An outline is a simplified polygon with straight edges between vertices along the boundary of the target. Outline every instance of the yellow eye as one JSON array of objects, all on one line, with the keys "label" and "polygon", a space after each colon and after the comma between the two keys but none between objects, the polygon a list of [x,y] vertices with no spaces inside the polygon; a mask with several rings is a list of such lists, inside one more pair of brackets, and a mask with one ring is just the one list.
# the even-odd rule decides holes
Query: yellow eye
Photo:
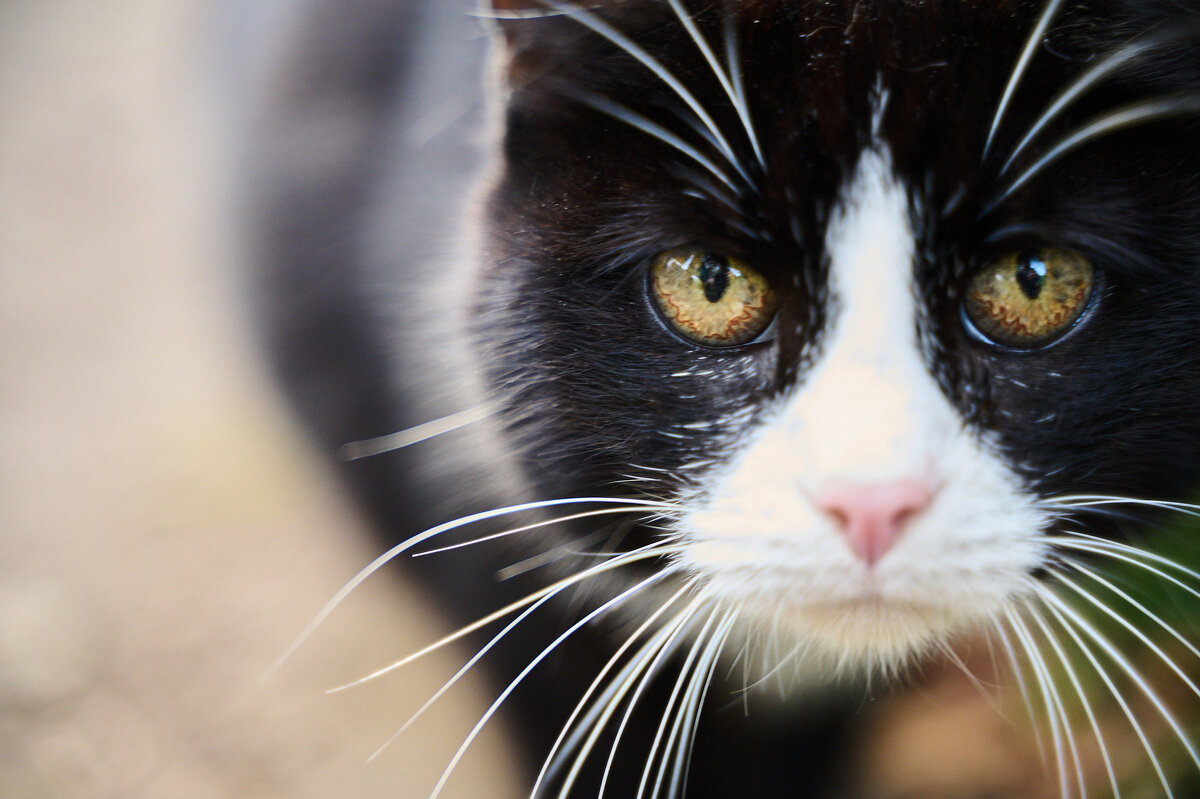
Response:
[{"label": "yellow eye", "polygon": [[1090,262],[1079,253],[1069,250],[1047,247],[1016,252],[994,261],[974,276],[969,283],[964,305],[967,316],[979,332],[995,343],[1018,348],[1032,348],[1049,343],[1067,331],[1086,309],[1095,286],[1095,272]]},{"label": "yellow eye", "polygon": [[752,341],[770,325],[776,309],[776,298],[766,279],[758,272],[739,260],[716,253],[692,248],[681,248],[657,255],[650,269],[650,287],[652,295],[666,322],[682,336],[699,344],[715,347],[730,347]]}]

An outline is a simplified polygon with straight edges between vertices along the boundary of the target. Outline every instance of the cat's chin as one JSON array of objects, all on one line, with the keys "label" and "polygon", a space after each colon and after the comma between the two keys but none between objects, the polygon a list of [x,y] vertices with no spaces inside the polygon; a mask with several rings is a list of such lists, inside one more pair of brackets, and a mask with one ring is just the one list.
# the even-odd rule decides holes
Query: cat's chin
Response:
[{"label": "cat's chin", "polygon": [[828,676],[830,664],[835,676],[855,678],[877,673],[895,673],[944,648],[953,638],[986,628],[990,615],[977,611],[971,612],[949,607],[891,602],[872,595],[858,599],[830,603],[781,607],[758,601],[744,602],[739,616],[751,631],[747,641],[757,641],[769,659],[777,662],[770,668],[782,674],[802,675],[813,664]]}]

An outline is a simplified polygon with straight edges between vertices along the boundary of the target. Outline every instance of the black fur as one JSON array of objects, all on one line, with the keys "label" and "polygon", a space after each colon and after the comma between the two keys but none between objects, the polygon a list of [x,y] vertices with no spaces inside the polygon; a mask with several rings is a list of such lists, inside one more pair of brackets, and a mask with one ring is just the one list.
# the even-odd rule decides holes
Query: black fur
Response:
[{"label": "black fur", "polygon": [[[971,427],[995,437],[1038,494],[1113,493],[1186,500],[1200,479],[1200,121],[1185,114],[1109,134],[1066,155],[997,204],[1008,183],[1064,137],[1097,116],[1143,98],[1200,94],[1200,12],[1189,2],[1125,0],[1066,5],[1036,55],[985,157],[985,143],[1010,70],[1044,7],[1041,2],[690,1],[706,39],[720,43],[726,14],[735,20],[747,93],[765,157],[760,168],[731,103],[665,2],[596,2],[596,13],[674,71],[714,116],[748,175],[732,191],[674,148],[588,105],[587,97],[605,97],[660,125],[719,163],[718,149],[693,128],[678,96],[627,53],[565,15],[505,21],[508,89],[498,167],[481,206],[484,260],[478,265],[469,338],[484,368],[489,400],[499,403],[510,460],[494,461],[471,428],[413,448],[342,466],[389,543],[456,516],[525,499],[621,493],[658,499],[698,489],[772,399],[800,384],[831,317],[824,230],[838,193],[865,148],[883,144],[912,196],[923,347],[941,387]],[[249,152],[251,237],[261,269],[259,296],[271,351],[289,393],[327,451],[457,410],[452,373],[428,372],[425,360],[445,346],[442,328],[422,329],[403,303],[455,308],[457,303],[429,296],[418,268],[474,212],[464,199],[488,155],[479,96],[450,131],[410,152],[400,141],[438,97],[425,86],[430,62],[471,23],[437,1],[343,0],[311,13],[282,83],[269,85]],[[849,691],[788,715],[723,711],[732,689],[716,684],[700,725],[688,797],[854,796],[854,777],[842,771],[860,692]],[[960,304],[968,278],[997,253],[1040,244],[1071,247],[1089,257],[1102,275],[1091,307],[1070,334],[1042,349],[1019,351],[982,342],[964,326]],[[768,275],[781,300],[773,338],[725,350],[706,350],[669,333],[646,296],[646,268],[657,252],[692,244],[743,259]],[[530,677],[512,699],[531,763],[539,765],[564,719],[614,647],[611,626],[588,627]],[[460,620],[469,621],[542,584],[533,576],[497,584],[494,571],[578,532],[555,527],[468,557],[430,558],[415,572]],[[1148,33],[1175,37],[1099,84],[1063,113],[1003,175],[1006,157],[1053,98],[1091,63]],[[587,595],[581,605],[535,617],[489,661],[502,684],[570,622],[616,592],[610,587]],[[610,795],[632,797],[671,677],[669,667],[628,733]],[[324,160],[314,168],[310,140],[329,119],[340,125]],[[464,81],[477,80],[482,52],[477,41],[462,52]],[[638,527],[627,540],[648,541],[654,530]],[[601,765],[574,795],[589,796]],[[501,487],[488,474],[502,469],[512,479]]]}]

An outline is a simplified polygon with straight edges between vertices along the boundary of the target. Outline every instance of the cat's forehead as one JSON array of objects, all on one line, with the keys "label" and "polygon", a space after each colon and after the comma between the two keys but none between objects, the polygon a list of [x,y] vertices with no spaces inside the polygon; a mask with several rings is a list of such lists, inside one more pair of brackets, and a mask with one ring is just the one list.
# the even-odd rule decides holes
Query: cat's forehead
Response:
[{"label": "cat's forehead", "polygon": [[[895,150],[907,149],[905,137],[938,138],[937,126],[954,129],[958,140],[975,133],[1002,93],[1008,72],[1029,40],[1045,7],[1035,2],[928,0],[921,2],[865,2],[861,0],[728,0],[724,2],[663,2],[659,0],[606,0],[592,3],[544,2],[555,13],[509,21],[512,84],[518,89],[552,82],[550,94],[579,89],[612,99],[656,121],[652,110],[678,102],[680,84],[717,117],[729,103],[710,68],[713,61],[729,64],[729,78],[746,91],[766,138],[783,147],[801,140],[825,153],[837,154],[846,142],[861,139],[882,91],[890,101],[883,109],[903,120]],[[1055,58],[1064,63],[1089,57],[1088,46],[1062,41],[1054,48]],[[1050,86],[1059,82],[1042,63],[1043,85]],[[980,118],[947,120],[946,113]]]},{"label": "cat's forehead", "polygon": [[[886,150],[895,175],[914,199],[914,213],[925,214],[917,233],[941,230],[944,240],[982,242],[997,231],[1031,220],[1086,238],[1110,236],[1097,226],[1115,193],[1097,191],[1094,184],[1118,185],[1116,170],[1134,167],[1114,136],[1077,153],[1072,173],[1038,169],[1038,180],[1016,180],[1080,130],[1148,96],[1186,91],[1195,55],[1185,36],[1162,48],[1142,44],[1184,23],[1168,0],[1128,0],[1087,5],[1028,0],[1010,2],[815,0],[670,0],[616,0],[594,3],[541,0],[543,13],[505,21],[510,56],[502,214],[506,223],[538,230],[545,255],[564,263],[636,263],[666,246],[692,241],[753,258],[761,242],[794,245],[811,261],[819,256],[823,231],[864,153]],[[1141,171],[1171,176],[1172,149],[1142,150]],[[769,261],[799,261],[773,249]]]}]

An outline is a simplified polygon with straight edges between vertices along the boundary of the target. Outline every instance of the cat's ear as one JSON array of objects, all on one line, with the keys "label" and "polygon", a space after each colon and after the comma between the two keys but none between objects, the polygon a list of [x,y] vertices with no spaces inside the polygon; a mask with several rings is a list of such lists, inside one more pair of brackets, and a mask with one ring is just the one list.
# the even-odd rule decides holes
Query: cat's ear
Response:
[{"label": "cat's ear", "polygon": [[491,8],[495,12],[500,15],[514,15],[539,11],[543,11],[546,7],[544,3],[538,2],[538,0],[485,0],[484,5]]},{"label": "cat's ear", "polygon": [[530,49],[537,37],[539,26],[528,24],[538,19],[562,14],[539,0],[481,0],[482,14],[493,21],[494,29],[503,40],[509,50],[517,52]]}]

